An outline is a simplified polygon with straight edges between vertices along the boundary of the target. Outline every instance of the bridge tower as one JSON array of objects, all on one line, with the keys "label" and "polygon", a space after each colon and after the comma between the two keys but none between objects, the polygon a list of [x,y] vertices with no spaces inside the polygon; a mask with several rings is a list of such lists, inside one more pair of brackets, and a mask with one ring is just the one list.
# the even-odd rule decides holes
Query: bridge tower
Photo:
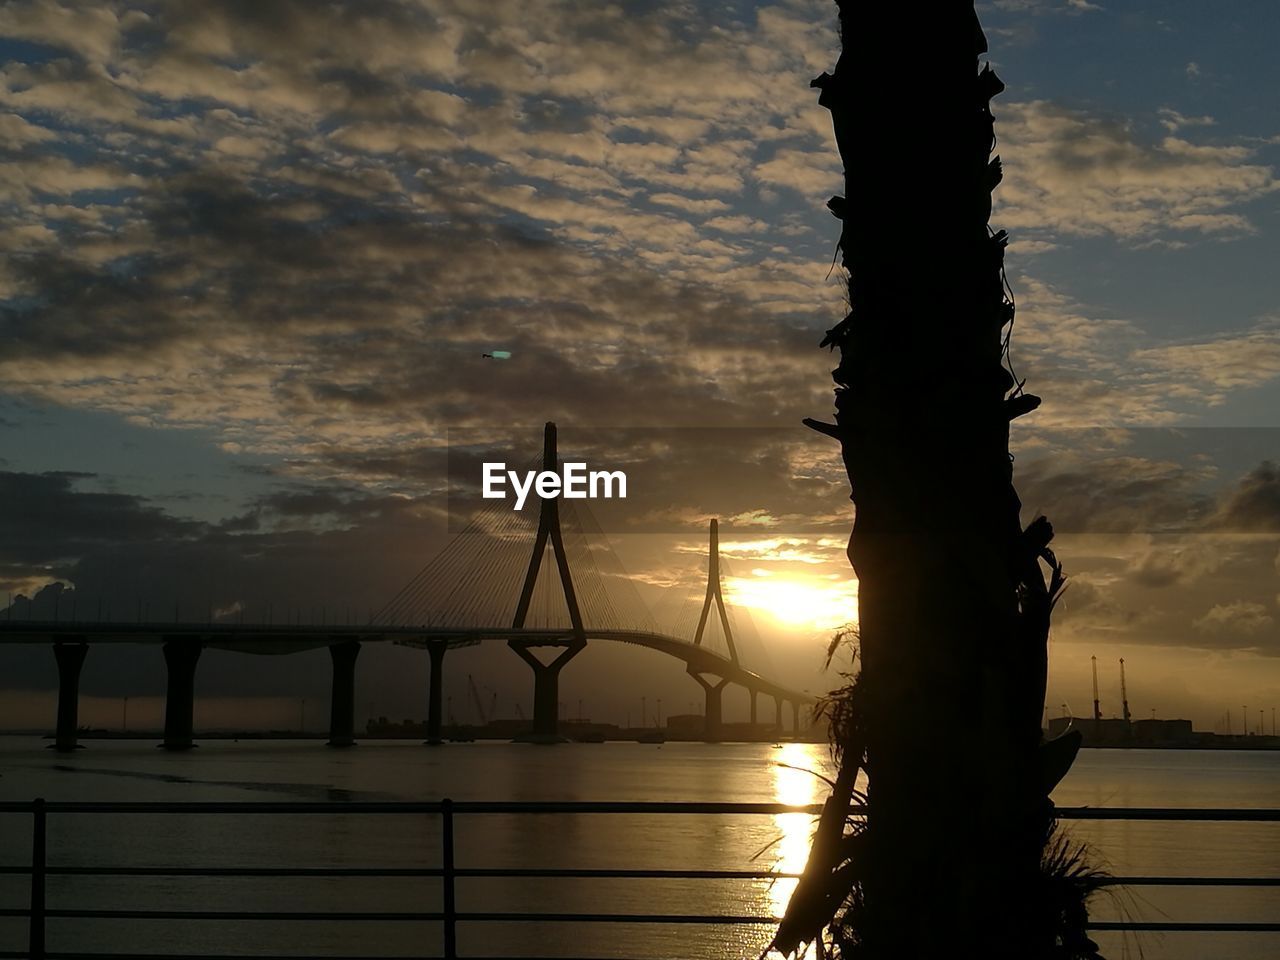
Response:
[{"label": "bridge tower", "polygon": [[78,642],[55,642],[53,648],[59,675],[59,687],[55,741],[53,747],[59,752],[70,752],[78,749],[77,737],[78,725],[78,682],[88,646],[81,638]]},{"label": "bridge tower", "polygon": [[[586,636],[562,535],[557,498],[540,498],[539,525],[521,593],[512,624],[513,628],[524,628],[548,542],[550,541],[571,624],[567,636],[553,640],[511,638],[507,643],[530,667],[534,674],[534,717],[530,740],[537,742],[556,742],[561,739],[558,727],[558,678],[562,668],[586,646]],[[543,470],[555,472],[558,468],[556,425],[547,421],[544,430]],[[559,647],[563,650],[550,661],[544,662],[531,652],[531,648],[543,646]]]},{"label": "bridge tower", "polygon": [[[709,535],[708,576],[706,593],[694,639],[694,646],[702,646],[708,620],[714,604],[729,650],[731,663],[738,667],[739,660],[723,596],[719,557],[718,520],[710,520]],[[705,694],[704,729],[704,739],[708,742],[720,741],[722,722],[722,693],[729,680],[712,673],[714,681],[703,675],[708,672],[699,669],[691,662],[686,671],[702,688]],[[754,692],[752,702],[754,708]]]}]

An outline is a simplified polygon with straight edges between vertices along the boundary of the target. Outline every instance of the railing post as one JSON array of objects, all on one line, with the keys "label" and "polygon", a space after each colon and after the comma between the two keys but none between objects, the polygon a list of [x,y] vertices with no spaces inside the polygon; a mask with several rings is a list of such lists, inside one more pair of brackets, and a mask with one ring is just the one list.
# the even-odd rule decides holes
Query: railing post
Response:
[{"label": "railing post", "polygon": [[29,923],[29,955],[32,960],[43,960],[46,952],[45,936],[46,903],[45,890],[46,868],[46,812],[44,799],[38,798],[33,801],[32,808],[33,813],[30,904]]},{"label": "railing post", "polygon": [[446,798],[442,800],[441,818],[442,822],[442,873],[443,895],[443,955],[446,960],[457,960],[456,929],[456,917],[453,812],[453,800]]}]

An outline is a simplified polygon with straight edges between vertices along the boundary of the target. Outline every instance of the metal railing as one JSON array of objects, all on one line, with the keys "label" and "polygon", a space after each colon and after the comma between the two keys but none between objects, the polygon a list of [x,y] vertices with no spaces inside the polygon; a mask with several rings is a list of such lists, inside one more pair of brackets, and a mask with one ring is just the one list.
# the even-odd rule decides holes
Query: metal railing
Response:
[{"label": "metal railing", "polygon": [[[295,922],[318,921],[366,922],[408,921],[441,923],[442,958],[458,958],[457,933],[458,924],[510,922],[765,925],[778,923],[777,917],[757,915],[651,914],[459,911],[456,896],[457,880],[478,878],[734,880],[795,879],[800,874],[766,870],[466,868],[455,863],[455,820],[458,816],[579,814],[626,815],[742,815],[819,814],[821,805],[713,802],[457,802],[447,799],[435,802],[48,802],[40,798],[29,802],[0,802],[0,814],[29,814],[33,817],[30,865],[0,865],[0,875],[30,876],[30,907],[0,909],[0,918],[27,918],[29,928],[28,951],[0,951],[0,958],[59,960],[148,956],[135,953],[59,953],[46,950],[46,928],[50,920],[187,920]],[[335,814],[440,816],[440,867],[180,867],[48,865],[48,818],[53,814],[154,815],[184,814],[284,815]],[[46,881],[53,876],[103,877],[386,878],[440,878],[442,886],[440,911],[269,911],[54,908],[47,904]],[[1280,822],[1280,809],[1186,808],[1109,808],[1073,807],[1056,809],[1061,820],[1224,822]],[[1280,932],[1280,922],[1184,922],[1093,921],[1090,929],[1111,932]],[[1179,876],[1116,876],[1103,883],[1127,886],[1280,887],[1280,877]],[[264,960],[268,958],[236,954],[237,960]],[[202,955],[179,955],[190,960]]]}]

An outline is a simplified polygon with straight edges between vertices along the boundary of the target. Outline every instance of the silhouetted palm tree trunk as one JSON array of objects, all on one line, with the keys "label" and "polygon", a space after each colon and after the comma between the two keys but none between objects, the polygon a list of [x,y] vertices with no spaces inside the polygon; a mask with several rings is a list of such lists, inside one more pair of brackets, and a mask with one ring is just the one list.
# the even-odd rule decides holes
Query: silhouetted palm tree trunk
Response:
[{"label": "silhouetted palm tree trunk", "polygon": [[[861,675],[841,706],[842,772],[826,827],[776,944],[785,950],[835,913],[835,940],[842,955],[900,960],[971,955],[997,959],[1089,955],[1090,943],[1062,953],[1061,907],[1045,897],[1042,860],[1054,821],[1047,793],[1074,753],[1045,762],[1040,748],[1049,610],[1061,585],[1060,570],[1046,546],[1053,532],[1042,518],[1023,530],[1009,456],[1009,421],[1039,404],[1019,389],[1005,366],[1004,348],[1013,313],[1001,272],[1005,237],[988,230],[991,191],[1000,177],[988,101],[1003,85],[976,62],[987,47],[970,0],[883,4],[839,0],[842,52],[834,71],[813,81],[831,114],[846,179],[845,198],[833,198],[830,208],[844,222],[840,239],[852,310],[823,343],[839,350],[835,424],[808,423],[840,441],[856,510],[848,554],[859,581],[858,617]],[[838,840],[852,774],[861,766],[869,772],[869,815],[865,832]]]}]

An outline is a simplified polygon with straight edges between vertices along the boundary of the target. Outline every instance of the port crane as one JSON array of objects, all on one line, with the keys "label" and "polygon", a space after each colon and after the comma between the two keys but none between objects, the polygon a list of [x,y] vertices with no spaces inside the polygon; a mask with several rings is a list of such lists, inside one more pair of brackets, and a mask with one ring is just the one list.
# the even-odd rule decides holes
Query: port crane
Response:
[{"label": "port crane", "polygon": [[1093,718],[1095,722],[1100,721],[1102,717],[1100,709],[1100,704],[1097,665],[1096,656],[1091,657],[1092,665],[1093,697]]},{"label": "port crane", "polygon": [[491,702],[486,710],[477,686],[472,675],[468,673],[468,691],[481,726],[486,725],[493,714],[497,704],[498,696],[497,692],[493,690]]},{"label": "port crane", "polygon": [[1131,717],[1126,688],[1124,665],[1124,658],[1119,658],[1120,674],[1120,680],[1122,700],[1123,718],[1126,725],[1130,723]]}]

